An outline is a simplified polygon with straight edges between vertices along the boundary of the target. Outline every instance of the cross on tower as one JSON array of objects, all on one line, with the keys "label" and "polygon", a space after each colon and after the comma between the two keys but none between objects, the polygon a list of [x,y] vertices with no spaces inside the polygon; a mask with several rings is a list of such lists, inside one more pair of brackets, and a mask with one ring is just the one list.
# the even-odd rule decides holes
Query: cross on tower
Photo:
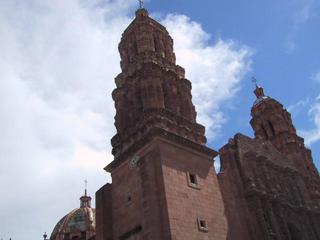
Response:
[{"label": "cross on tower", "polygon": [[258,84],[258,80],[254,77],[252,77],[252,81],[255,85],[257,88]]},{"label": "cross on tower", "polygon": [[85,197],[87,194],[87,187],[88,181],[86,180],[84,181],[85,185]]},{"label": "cross on tower", "polygon": [[144,8],[143,7],[143,0],[137,0],[139,1],[140,9]]}]

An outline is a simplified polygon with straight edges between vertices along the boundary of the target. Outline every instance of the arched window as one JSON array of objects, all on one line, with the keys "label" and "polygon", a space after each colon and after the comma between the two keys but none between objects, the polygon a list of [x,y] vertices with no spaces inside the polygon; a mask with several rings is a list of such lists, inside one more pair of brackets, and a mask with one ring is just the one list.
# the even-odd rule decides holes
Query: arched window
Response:
[{"label": "arched window", "polygon": [[291,240],[303,240],[303,237],[300,230],[296,227],[296,225],[289,223],[288,225],[288,229],[290,234]]},{"label": "arched window", "polygon": [[264,137],[264,139],[268,139],[268,135],[266,130],[264,126],[262,124],[261,127]]},{"label": "arched window", "polygon": [[65,233],[63,239],[64,240],[70,240],[70,233]]},{"label": "arched window", "polygon": [[154,49],[156,53],[158,49],[158,45],[157,40],[155,34],[153,37],[154,45]]},{"label": "arched window", "polygon": [[81,240],[86,240],[86,233],[87,232],[83,231],[81,233]]},{"label": "arched window", "polygon": [[271,122],[269,120],[268,123],[269,124],[270,130],[272,134],[272,136],[275,136],[275,131],[273,126]]}]

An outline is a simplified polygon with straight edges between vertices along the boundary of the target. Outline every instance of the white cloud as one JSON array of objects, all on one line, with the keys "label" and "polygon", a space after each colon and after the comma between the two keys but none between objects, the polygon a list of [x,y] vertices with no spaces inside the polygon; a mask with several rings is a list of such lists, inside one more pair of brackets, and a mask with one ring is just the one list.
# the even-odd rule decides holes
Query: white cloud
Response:
[{"label": "white cloud", "polygon": [[[293,114],[298,114],[302,111],[304,110],[308,110],[308,114],[309,118],[313,123],[313,125],[314,125],[312,129],[302,129],[298,130],[299,134],[304,138],[305,142],[306,145],[310,146],[320,140],[320,95],[313,99],[307,98],[298,102],[295,104],[288,107],[288,111],[292,113]],[[316,72],[311,75],[311,79],[317,82],[320,82],[320,72]]]},{"label": "white cloud", "polygon": [[181,15],[174,15],[172,14],[167,16],[163,22],[171,34],[175,42],[175,50],[177,57],[177,63],[186,69],[186,75],[192,81],[193,91],[192,89],[193,98],[198,114],[198,120],[207,127],[207,134],[211,139],[218,133],[226,119],[220,108],[221,104],[227,100],[231,99],[239,88],[239,84],[242,78],[250,69],[252,50],[246,46],[238,44],[231,40],[224,40],[220,39],[214,44],[209,43],[210,35],[203,30],[200,24],[190,20],[187,16]]},{"label": "white cloud", "polygon": [[220,155],[218,155],[214,160],[214,164],[215,172],[218,174],[220,172],[221,168],[221,162]]},{"label": "white cloud", "polygon": [[314,124],[314,128],[310,130],[301,130],[300,132],[303,137],[304,137],[306,145],[310,146],[314,143],[320,140],[320,94],[316,99],[316,100],[313,104],[308,112],[308,114],[312,120]]},{"label": "white cloud", "polygon": [[294,17],[294,25],[303,24],[306,22],[312,17],[316,2],[315,0],[300,0],[299,8],[296,13]]},{"label": "white cloud", "polygon": [[[303,136],[305,140],[305,144],[309,146],[310,146],[320,140],[320,95],[310,102],[309,98],[305,103],[303,107],[304,107],[308,106],[309,108],[308,115],[313,123],[314,127],[311,129],[303,129],[298,132]],[[320,72],[315,72],[317,73],[312,74],[311,79],[317,82],[320,82]]]},{"label": "white cloud", "polygon": [[310,104],[310,99],[308,98],[301,100],[297,102],[294,104],[290,105],[287,109],[291,114],[298,114]]},{"label": "white cloud", "polygon": [[292,4],[294,7],[293,16],[292,20],[292,24],[291,28],[286,37],[285,42],[284,44],[287,52],[290,53],[294,52],[299,46],[296,42],[296,37],[299,31],[303,26],[305,24],[313,18],[317,16],[318,16],[318,11],[320,6],[318,1],[316,0],[296,0],[294,1],[289,1],[288,4],[288,9]]},{"label": "white cloud", "polygon": [[[92,194],[109,179],[102,168],[111,161],[109,141],[115,130],[113,125],[114,108],[111,93],[114,87],[114,77],[120,70],[117,46],[122,31],[129,21],[125,13],[132,3],[125,1],[107,2],[102,6],[99,1],[58,1],[45,0],[13,1],[8,0],[0,2],[0,87],[1,91],[0,98],[0,142],[0,158],[2,165],[0,169],[0,187],[5,195],[0,199],[1,227],[0,239],[25,239],[40,238],[44,231],[50,232],[60,217],[78,205],[78,199],[83,190],[82,182],[86,177],[89,181],[89,190]],[[117,15],[117,10],[122,13]]]},{"label": "white cloud", "polygon": [[[113,159],[110,153],[110,139],[114,133],[114,104],[111,98],[111,92],[114,87],[114,78],[120,71],[117,47],[122,32],[130,21],[126,14],[136,2],[124,0],[109,1],[51,0],[37,0],[19,1],[3,0],[0,4],[0,96],[0,160],[2,164],[0,170],[0,187],[5,195],[0,199],[1,225],[0,239],[25,239],[40,238],[44,231],[50,232],[60,217],[78,205],[78,198],[83,189],[81,181],[87,178],[89,182],[89,190],[92,194],[109,179],[101,168]],[[175,39],[178,64],[186,68],[188,76],[193,83],[193,95],[199,114],[199,120],[207,126],[212,136],[221,127],[225,118],[219,106],[233,97],[239,85],[241,78],[249,68],[251,50],[232,41],[219,40],[214,44],[208,44],[209,36],[200,25],[181,15],[169,15],[164,21]]]},{"label": "white cloud", "polygon": [[315,73],[311,76],[311,79],[317,82],[320,82],[320,71]]}]

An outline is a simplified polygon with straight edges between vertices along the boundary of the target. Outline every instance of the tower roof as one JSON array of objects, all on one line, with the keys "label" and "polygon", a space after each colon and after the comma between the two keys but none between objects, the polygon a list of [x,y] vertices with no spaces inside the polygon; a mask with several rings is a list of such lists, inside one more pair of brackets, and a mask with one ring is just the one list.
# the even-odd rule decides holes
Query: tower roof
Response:
[{"label": "tower roof", "polygon": [[150,17],[146,8],[140,8],[135,13],[136,17],[135,18],[123,33],[119,46],[119,50],[121,58],[121,67],[124,73],[131,75],[140,67],[142,63],[151,62],[156,62],[160,64],[168,66],[175,63],[176,58],[173,49],[173,40],[164,26]]}]

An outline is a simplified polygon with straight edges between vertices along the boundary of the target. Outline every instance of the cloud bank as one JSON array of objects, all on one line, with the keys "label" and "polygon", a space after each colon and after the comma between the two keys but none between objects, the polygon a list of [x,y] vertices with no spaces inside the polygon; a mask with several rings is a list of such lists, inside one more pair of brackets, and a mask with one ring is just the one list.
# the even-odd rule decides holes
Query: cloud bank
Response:
[{"label": "cloud bank", "polygon": [[299,32],[308,21],[313,18],[317,17],[319,12],[320,6],[319,1],[315,0],[296,0],[292,1],[288,1],[288,8],[294,7],[293,8],[293,13],[292,24],[291,28],[286,37],[285,44],[286,50],[288,53],[292,53],[299,47],[296,41],[296,38],[299,33]]},{"label": "cloud bank", "polygon": [[311,79],[315,81],[320,83],[320,71],[318,72],[317,72],[313,74],[312,73]]},{"label": "cloud bank", "polygon": [[306,145],[310,146],[316,142],[320,140],[320,94],[311,105],[311,106],[308,112],[308,115],[312,121],[314,125],[313,129],[305,130],[300,130],[301,135],[304,137]]},{"label": "cloud bank", "polygon": [[167,27],[175,42],[175,50],[177,57],[177,63],[185,68],[187,77],[192,81],[193,91],[192,89],[193,98],[198,114],[198,121],[207,127],[207,136],[211,139],[215,137],[225,122],[226,118],[221,109],[222,104],[233,97],[239,88],[239,84],[244,75],[250,70],[252,51],[248,46],[238,44],[231,40],[225,40],[219,39],[214,43],[210,43],[210,35],[204,31],[200,24],[190,20],[186,15],[170,14],[163,20],[163,24]]},{"label": "cloud bank", "polygon": [[[0,124],[0,158],[2,165],[0,169],[0,187],[5,190],[6,197],[0,200],[1,224],[0,239],[39,239],[44,231],[51,231],[57,221],[66,213],[79,205],[78,199],[83,192],[83,181],[86,177],[89,181],[89,191],[93,195],[97,188],[108,180],[108,175],[101,170],[111,159],[109,139],[115,131],[113,125],[114,108],[110,96],[114,83],[113,78],[120,71],[117,45],[122,31],[129,22],[126,12],[132,6],[126,1],[107,2],[102,6],[99,1],[77,1],[73,0],[67,1],[36,0],[28,1],[13,1],[9,0],[0,2],[0,90],[0,109],[1,113]],[[116,14],[114,9],[120,9],[121,14]]]},{"label": "cloud bank", "polygon": [[[89,181],[89,191],[91,195],[110,178],[101,169],[113,159],[110,152],[110,139],[115,132],[114,123],[114,104],[111,98],[111,92],[114,87],[114,77],[120,72],[117,46],[122,32],[130,21],[128,14],[134,11],[135,1],[118,0],[114,1],[53,0],[39,0],[19,1],[3,0],[0,4],[0,88],[2,92],[0,96],[0,160],[2,164],[0,171],[0,188],[4,190],[5,197],[0,199],[1,225],[0,239],[38,239],[44,231],[51,232],[54,225],[64,214],[78,206],[78,199],[83,191],[82,182],[86,177]],[[184,15],[168,15],[163,21],[174,38],[178,64],[186,68],[188,78],[193,82],[193,96],[199,115],[199,121],[207,126],[211,138],[215,135],[226,119],[220,107],[226,101],[232,99],[244,74],[249,70],[251,50],[231,40],[219,40],[213,44],[209,44],[209,34],[204,31],[201,26]]]},{"label": "cloud bank", "polygon": [[[312,98],[311,101],[309,97],[303,100],[302,100],[288,108],[293,114],[299,114],[302,110],[306,111],[310,121],[312,122],[313,126],[311,129],[299,129],[299,132],[304,139],[305,140],[305,144],[310,147],[312,145],[320,140],[320,96],[319,94],[316,98]],[[314,82],[320,83],[320,72],[315,72],[310,76],[311,80],[316,81]]]}]

